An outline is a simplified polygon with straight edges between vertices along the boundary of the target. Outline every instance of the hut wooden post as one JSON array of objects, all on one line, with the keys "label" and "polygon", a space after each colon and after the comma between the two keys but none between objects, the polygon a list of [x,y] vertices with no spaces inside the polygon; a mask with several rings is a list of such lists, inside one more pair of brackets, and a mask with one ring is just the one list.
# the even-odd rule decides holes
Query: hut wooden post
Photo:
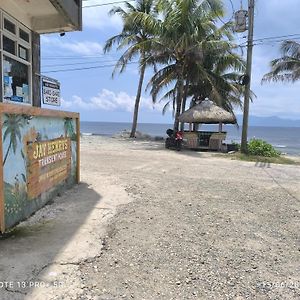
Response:
[{"label": "hut wooden post", "polygon": [[220,121],[219,126],[219,131],[221,134],[222,130],[222,123]]},{"label": "hut wooden post", "polygon": [[2,114],[0,109],[0,134],[1,132],[0,139],[0,232],[4,233],[5,229],[5,212],[4,193],[4,185],[3,166],[3,152],[2,133]]}]

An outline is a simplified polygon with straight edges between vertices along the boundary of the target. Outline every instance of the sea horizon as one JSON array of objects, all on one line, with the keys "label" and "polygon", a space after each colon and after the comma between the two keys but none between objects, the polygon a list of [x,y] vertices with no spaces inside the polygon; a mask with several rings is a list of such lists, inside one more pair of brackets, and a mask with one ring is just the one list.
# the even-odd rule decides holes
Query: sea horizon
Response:
[{"label": "sea horizon", "polygon": [[[256,138],[265,140],[273,145],[279,151],[286,154],[300,156],[300,127],[290,127],[268,126],[249,126],[248,135],[249,139]],[[81,134],[88,135],[113,136],[125,130],[131,130],[131,123],[127,122],[105,122],[85,121],[81,121]],[[161,123],[139,123],[136,129],[144,134],[147,134],[153,137],[166,137],[166,131],[168,128],[172,128],[173,124]],[[224,125],[223,130],[227,132],[226,142],[229,143],[235,142],[240,143],[241,135],[242,126],[237,127],[233,125]],[[218,131],[218,125],[202,125],[199,130]]]},{"label": "sea horizon", "polygon": [[[114,123],[121,124],[132,124],[131,122],[109,121],[90,121],[80,120],[80,123],[105,123],[116,124]],[[249,127],[262,127],[281,128],[296,128],[300,129],[300,126],[285,126],[267,125],[251,125],[250,123]],[[168,125],[172,127],[173,125],[173,123],[168,123],[150,122],[139,122],[138,125],[141,124],[161,125]],[[242,125],[243,124],[237,124],[241,129]],[[229,125],[235,127],[234,126],[236,125]],[[228,125],[224,125],[227,126],[229,126]],[[203,125],[206,126],[208,125]],[[215,125],[210,125],[213,126]],[[218,126],[217,124],[216,126]]]}]

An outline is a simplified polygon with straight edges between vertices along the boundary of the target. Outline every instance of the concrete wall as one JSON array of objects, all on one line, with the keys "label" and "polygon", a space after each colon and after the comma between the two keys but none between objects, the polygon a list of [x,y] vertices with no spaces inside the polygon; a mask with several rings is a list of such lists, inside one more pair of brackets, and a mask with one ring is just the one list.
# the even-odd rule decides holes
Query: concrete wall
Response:
[{"label": "concrete wall", "polygon": [[1,155],[0,174],[1,185],[0,198],[0,222],[1,226],[0,231],[5,231],[28,217],[43,206],[60,192],[80,181],[79,180],[79,114],[34,108],[30,107],[26,108],[19,105],[9,104],[0,104],[0,128],[2,128],[0,139],[0,151]]}]

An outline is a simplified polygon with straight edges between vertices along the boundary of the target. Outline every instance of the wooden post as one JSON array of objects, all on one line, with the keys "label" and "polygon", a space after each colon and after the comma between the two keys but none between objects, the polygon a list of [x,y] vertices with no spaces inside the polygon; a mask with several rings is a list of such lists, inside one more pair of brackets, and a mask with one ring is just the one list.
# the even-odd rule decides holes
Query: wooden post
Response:
[{"label": "wooden post", "polygon": [[77,147],[76,152],[77,150],[76,159],[77,163],[76,176],[76,181],[78,185],[80,182],[80,119],[79,115],[77,119],[76,117],[76,124],[77,142]]},{"label": "wooden post", "polygon": [[40,36],[37,32],[32,32],[32,102],[33,106],[37,107],[41,107],[41,78],[40,76],[41,70],[40,55],[41,57],[40,46]]},{"label": "wooden post", "polygon": [[219,131],[221,134],[222,130],[222,123],[220,121],[219,126]]},{"label": "wooden post", "polygon": [[249,8],[248,11],[249,17],[248,32],[247,55],[246,76],[247,74],[249,80],[248,81],[245,88],[244,102],[243,125],[242,129],[241,148],[241,152],[246,154],[247,153],[248,133],[249,110],[251,81],[252,67],[252,56],[253,46],[254,24],[254,18],[255,4],[255,0],[248,0],[248,4]]},{"label": "wooden post", "polygon": [[2,133],[2,115],[0,112],[0,232],[4,233],[5,229],[5,212],[4,185],[3,163],[3,152]]}]

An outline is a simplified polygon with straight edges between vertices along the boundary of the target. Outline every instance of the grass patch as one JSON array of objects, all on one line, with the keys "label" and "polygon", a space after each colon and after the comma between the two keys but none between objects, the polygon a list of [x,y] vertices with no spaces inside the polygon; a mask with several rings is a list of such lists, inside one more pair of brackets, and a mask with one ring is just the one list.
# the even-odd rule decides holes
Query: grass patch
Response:
[{"label": "grass patch", "polygon": [[217,156],[222,157],[224,157],[229,158],[233,160],[237,160],[255,162],[268,163],[279,164],[296,165],[300,165],[300,161],[297,161],[287,157],[282,156],[274,157],[268,157],[249,155],[243,154],[239,152],[235,152],[237,153],[229,154],[221,154]]}]

